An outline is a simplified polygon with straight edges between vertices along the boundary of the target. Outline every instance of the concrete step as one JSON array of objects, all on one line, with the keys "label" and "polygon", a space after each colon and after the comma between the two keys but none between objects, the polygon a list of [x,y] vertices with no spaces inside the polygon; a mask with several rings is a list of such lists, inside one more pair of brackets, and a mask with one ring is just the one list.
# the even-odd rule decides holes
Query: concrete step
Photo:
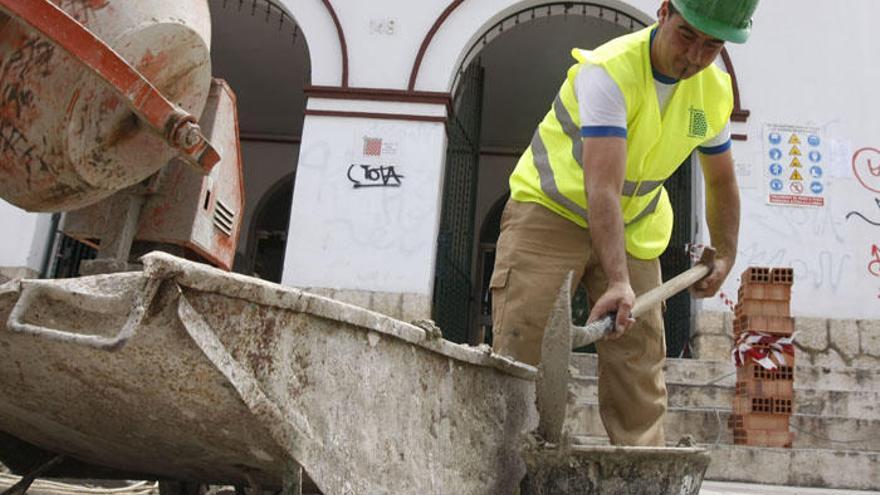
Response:
[{"label": "concrete step", "polygon": [[[880,392],[880,369],[854,368],[831,368],[819,366],[797,365],[795,369],[795,389],[847,391]],[[668,382],[700,384],[718,384],[732,387],[735,383],[735,367],[730,362],[706,361],[687,359],[675,359],[671,358],[666,361],[666,378]],[[595,354],[575,353],[572,359],[575,375],[586,376],[596,376],[597,358]]]},{"label": "concrete step", "polygon": [[826,488],[813,488],[789,485],[785,486],[764,484],[757,484],[753,482],[741,483],[743,482],[719,481],[709,480],[703,482],[700,490],[699,495],[866,495],[870,494],[877,495],[878,491],[870,490],[832,489]]},{"label": "concrete step", "polygon": [[[802,414],[791,415],[790,429],[796,433],[793,447],[805,449],[836,449],[880,451],[880,420],[857,419],[837,416],[821,416]],[[677,439],[690,434],[698,443],[719,444],[732,444],[732,433],[728,425],[730,414],[730,408],[695,408],[670,408],[667,413],[665,423],[667,439]],[[578,403],[567,412],[566,429],[572,435],[601,437],[605,434],[596,402],[584,401]]]},{"label": "concrete step", "polygon": [[712,460],[706,475],[708,479],[721,481],[758,482],[773,484],[866,490],[880,490],[880,452],[874,451],[828,450],[822,449],[776,449],[736,446],[713,449],[710,453]]},{"label": "concrete step", "polygon": [[[698,446],[707,448],[712,459],[706,475],[707,480],[825,488],[829,489],[880,490],[880,452],[824,449],[782,449],[721,445],[702,444]],[[606,437],[576,436],[575,443],[591,445],[604,445],[608,443]]]},{"label": "concrete step", "polygon": [[[794,397],[796,413],[820,416],[837,416],[857,419],[880,420],[880,392],[868,391],[843,391],[796,389]],[[672,382],[667,379],[668,401],[669,407],[702,408],[721,408],[730,409],[734,395],[734,387],[730,385],[713,384],[709,385],[701,385],[690,383]],[[598,392],[597,377],[576,376],[572,381],[572,391],[579,401],[596,402]]]}]

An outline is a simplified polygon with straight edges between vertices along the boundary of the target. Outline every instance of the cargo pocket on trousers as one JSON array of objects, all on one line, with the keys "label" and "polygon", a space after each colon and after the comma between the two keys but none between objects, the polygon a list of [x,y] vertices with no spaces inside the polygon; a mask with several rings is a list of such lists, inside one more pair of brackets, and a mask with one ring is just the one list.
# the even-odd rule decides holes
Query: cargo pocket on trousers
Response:
[{"label": "cargo pocket on trousers", "polygon": [[509,277],[509,268],[503,268],[494,270],[490,280],[489,289],[490,287],[493,332],[498,332],[502,325],[506,303],[507,295],[507,289]]}]

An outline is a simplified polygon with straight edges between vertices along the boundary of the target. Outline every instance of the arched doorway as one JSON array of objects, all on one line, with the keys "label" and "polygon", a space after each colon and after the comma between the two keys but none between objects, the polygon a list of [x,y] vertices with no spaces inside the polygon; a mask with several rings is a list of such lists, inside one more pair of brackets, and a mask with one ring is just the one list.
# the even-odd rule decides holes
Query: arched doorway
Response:
[{"label": "arched doorway", "polygon": [[281,281],[285,251],[287,242],[289,221],[290,217],[294,183],[294,173],[281,179],[264,194],[254,208],[250,241],[253,255],[251,274],[262,279],[278,283]]},{"label": "arched doorway", "polygon": [[245,185],[245,209],[234,271],[280,282],[293,190],[292,185],[298,159],[306,99],[304,91],[310,80],[311,65],[308,48],[302,31],[288,11],[275,0],[209,0],[212,16],[212,60],[214,76],[226,80],[236,93],[239,112],[239,125]]},{"label": "arched doorway", "polygon": [[441,226],[438,238],[438,251],[434,303],[434,316],[447,339],[477,343],[483,339],[486,315],[484,280],[492,270],[486,259],[490,253],[485,246],[495,242],[475,235],[474,225],[481,225],[498,197],[506,193],[508,176],[520,154],[527,146],[537,123],[546,111],[572,61],[570,54],[572,47],[592,48],[610,39],[643,27],[646,23],[622,11],[593,3],[557,2],[527,8],[506,16],[484,31],[468,49],[453,81],[453,110],[447,130],[448,145]]},{"label": "arched doorway", "polygon": [[[508,194],[507,179],[522,151],[527,147],[536,126],[547,110],[573,60],[570,55],[571,48],[593,48],[613,38],[645,27],[651,19],[636,17],[629,12],[591,2],[555,2],[527,8],[506,16],[485,31],[467,51],[454,83],[456,94],[461,93],[461,86],[472,83],[468,75],[476,64],[484,74],[479,112],[482,116],[479,137],[479,151],[473,163],[476,184],[473,188],[473,197],[463,199],[460,188],[457,196],[445,193],[443,210],[460,210],[473,202],[473,225],[483,225],[479,236],[474,235],[470,259],[462,259],[460,266],[470,266],[471,297],[468,301],[470,323],[467,330],[467,340],[476,343],[489,338],[487,284],[492,269],[493,249],[500,217],[499,198]],[[667,185],[678,215],[673,243],[685,244],[692,235],[691,190],[692,177],[689,164],[685,165]],[[668,327],[679,335],[669,335],[670,354],[678,354],[686,340],[690,325],[690,298],[686,295],[669,303]],[[688,261],[683,249],[673,246],[661,260],[665,273],[675,274],[687,267]],[[455,113],[474,113],[473,109],[460,107],[457,103]]]}]

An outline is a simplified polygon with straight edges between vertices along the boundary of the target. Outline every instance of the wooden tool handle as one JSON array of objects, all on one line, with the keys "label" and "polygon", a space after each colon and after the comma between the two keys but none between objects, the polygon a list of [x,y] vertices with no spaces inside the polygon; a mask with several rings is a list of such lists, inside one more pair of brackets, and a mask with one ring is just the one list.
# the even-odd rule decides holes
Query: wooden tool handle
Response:
[{"label": "wooden tool handle", "polygon": [[698,264],[661,285],[639,296],[636,300],[631,312],[633,318],[637,318],[642,315],[650,309],[658,305],[672,296],[696,283],[710,273],[711,267],[704,264]]},{"label": "wooden tool handle", "polygon": [[[715,250],[708,246],[704,251],[699,263],[693,267],[659,286],[637,297],[631,312],[631,318],[637,318],[672,296],[694,284],[709,274],[713,269]],[[599,340],[613,330],[616,319],[616,313],[610,313],[604,317],[583,327],[571,325],[572,339],[572,350],[587,345]]]},{"label": "wooden tool handle", "polygon": [[[637,318],[652,308],[681,291],[689,287],[707,275],[712,270],[708,265],[699,264],[650,291],[643,294],[637,298],[631,312],[632,318]],[[589,323],[583,327],[572,325],[572,350],[594,343],[613,331],[616,319],[616,313],[610,313],[600,319]]]}]

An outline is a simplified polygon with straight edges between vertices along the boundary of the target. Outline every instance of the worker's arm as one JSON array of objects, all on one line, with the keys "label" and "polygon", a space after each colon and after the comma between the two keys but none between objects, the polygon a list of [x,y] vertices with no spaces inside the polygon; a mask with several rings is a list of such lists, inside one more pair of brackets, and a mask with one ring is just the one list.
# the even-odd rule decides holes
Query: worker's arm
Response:
[{"label": "worker's arm", "polygon": [[591,309],[589,320],[593,321],[603,317],[610,312],[618,312],[614,332],[610,337],[618,338],[634,320],[629,316],[636,297],[631,287],[627,268],[623,217],[620,204],[620,197],[625,177],[626,157],[626,139],[621,137],[589,137],[583,139],[583,160],[585,189],[589,205],[588,216],[589,228],[593,250],[598,255],[602,267],[608,279],[608,287]]},{"label": "worker's arm", "polygon": [[693,286],[692,291],[696,297],[710,297],[716,294],[733,267],[737,252],[740,212],[740,200],[732,154],[729,149],[719,154],[699,154],[701,166],[703,172],[706,195],[705,201],[706,217],[710,235],[711,243],[716,250],[716,255],[713,270],[707,277]]}]

